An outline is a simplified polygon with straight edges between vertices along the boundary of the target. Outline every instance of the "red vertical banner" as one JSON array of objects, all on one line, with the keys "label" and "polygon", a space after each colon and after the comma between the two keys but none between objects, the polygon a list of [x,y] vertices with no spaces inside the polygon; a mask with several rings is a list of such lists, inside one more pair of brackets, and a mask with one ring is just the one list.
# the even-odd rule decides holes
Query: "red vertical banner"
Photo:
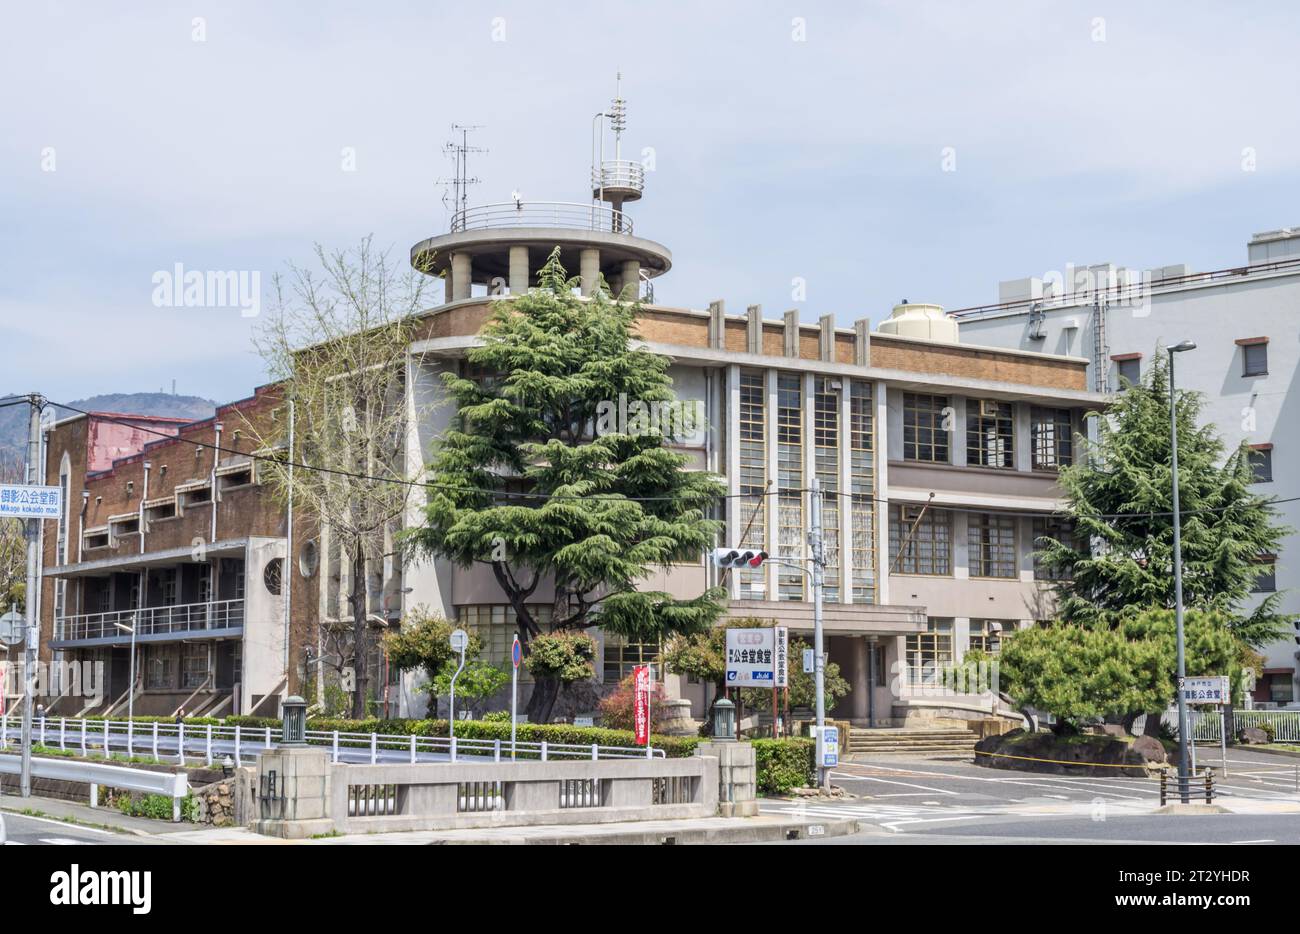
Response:
[{"label": "red vertical banner", "polygon": [[649,666],[634,666],[633,674],[634,696],[634,721],[635,741],[636,745],[648,745],[650,732],[650,687]]}]

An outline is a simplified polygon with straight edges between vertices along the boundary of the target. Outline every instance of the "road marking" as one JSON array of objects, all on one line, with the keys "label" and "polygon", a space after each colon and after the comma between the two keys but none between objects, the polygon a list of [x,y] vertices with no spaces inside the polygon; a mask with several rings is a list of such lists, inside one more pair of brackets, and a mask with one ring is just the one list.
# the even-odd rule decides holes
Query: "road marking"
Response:
[{"label": "road marking", "polygon": [[1260,844],[1275,843],[1276,841],[1272,839],[1260,839],[1256,840],[1252,840],[1234,841],[1232,845]]},{"label": "road marking", "polygon": [[40,838],[41,843],[53,845],[87,845],[85,841],[68,838],[52,837],[47,838]]},{"label": "road marking", "polygon": [[892,780],[871,776],[841,776],[847,780],[860,781],[870,781],[920,789],[925,792],[948,795],[954,795],[958,793],[949,790],[941,789],[919,784]]},{"label": "road marking", "polygon": [[[27,820],[53,824],[64,828],[68,827],[68,822],[60,820],[13,812],[8,812],[8,820]],[[77,829],[84,832],[97,833],[109,836],[118,836],[117,832],[78,824]]]}]

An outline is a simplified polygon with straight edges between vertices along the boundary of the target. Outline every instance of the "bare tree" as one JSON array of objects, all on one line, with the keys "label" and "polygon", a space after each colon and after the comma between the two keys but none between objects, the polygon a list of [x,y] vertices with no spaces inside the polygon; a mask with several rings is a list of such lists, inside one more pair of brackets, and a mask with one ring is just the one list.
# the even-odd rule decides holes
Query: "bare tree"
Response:
[{"label": "bare tree", "polygon": [[[424,308],[424,289],[430,280],[404,264],[396,265],[366,237],[352,250],[329,252],[317,245],[318,271],[290,264],[287,273],[274,276],[272,305],[254,341],[273,378],[282,382],[285,403],[258,441],[266,447],[284,451],[286,457],[265,462],[264,473],[279,498],[306,512],[330,541],[323,567],[329,568],[330,553],[338,554],[347,576],[350,628],[340,610],[345,597],[340,586],[338,617],[321,620],[321,640],[332,649],[340,672],[349,660],[356,674],[352,716],[366,716],[372,602],[382,604],[384,559],[396,561],[393,539],[412,494],[405,467],[408,418],[417,417],[407,404],[406,370],[416,313]],[[293,450],[286,449],[291,402],[296,431]]]}]

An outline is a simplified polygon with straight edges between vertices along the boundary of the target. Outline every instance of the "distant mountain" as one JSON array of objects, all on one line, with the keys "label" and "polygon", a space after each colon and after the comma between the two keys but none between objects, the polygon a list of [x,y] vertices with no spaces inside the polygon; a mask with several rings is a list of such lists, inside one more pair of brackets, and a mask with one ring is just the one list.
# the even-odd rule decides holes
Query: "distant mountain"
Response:
[{"label": "distant mountain", "polygon": [[[156,393],[110,393],[73,401],[68,404],[83,411],[101,411],[128,414],[178,417],[193,420],[207,418],[214,414],[216,403],[203,397]],[[23,458],[28,431],[28,409],[25,404],[0,408],[0,459]],[[62,407],[56,407],[57,418],[64,418],[76,413]]]}]

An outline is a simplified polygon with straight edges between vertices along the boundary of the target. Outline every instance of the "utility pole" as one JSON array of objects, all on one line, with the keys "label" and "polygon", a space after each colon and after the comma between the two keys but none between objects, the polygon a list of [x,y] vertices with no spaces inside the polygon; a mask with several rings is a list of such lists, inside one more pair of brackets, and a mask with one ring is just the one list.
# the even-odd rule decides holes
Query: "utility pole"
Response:
[{"label": "utility pole", "polygon": [[1173,563],[1175,591],[1176,651],[1177,679],[1177,703],[1179,727],[1179,779],[1180,801],[1185,804],[1190,800],[1188,748],[1192,741],[1189,732],[1189,720],[1183,682],[1186,676],[1181,541],[1181,530],[1177,451],[1178,432],[1174,364],[1175,354],[1195,349],[1197,345],[1189,340],[1184,340],[1167,349],[1170,402],[1172,515],[1173,527]]},{"label": "utility pole", "polygon": [[[26,521],[27,551],[27,574],[24,601],[26,613],[26,633],[24,641],[23,683],[24,695],[21,735],[20,796],[30,798],[32,773],[31,751],[34,693],[39,627],[36,610],[39,581],[39,560],[38,549],[41,520],[29,517]],[[29,485],[36,485],[42,479],[37,476],[41,461],[40,415],[45,401],[41,395],[34,393],[28,395],[29,407],[29,436],[25,482]]]},{"label": "utility pole", "polygon": [[824,546],[822,531],[822,496],[819,479],[813,478],[811,482],[811,521],[809,537],[814,605],[814,678],[818,760],[817,773],[819,787],[828,787],[828,773],[824,766],[821,754],[823,732],[825,725],[823,612]]}]

